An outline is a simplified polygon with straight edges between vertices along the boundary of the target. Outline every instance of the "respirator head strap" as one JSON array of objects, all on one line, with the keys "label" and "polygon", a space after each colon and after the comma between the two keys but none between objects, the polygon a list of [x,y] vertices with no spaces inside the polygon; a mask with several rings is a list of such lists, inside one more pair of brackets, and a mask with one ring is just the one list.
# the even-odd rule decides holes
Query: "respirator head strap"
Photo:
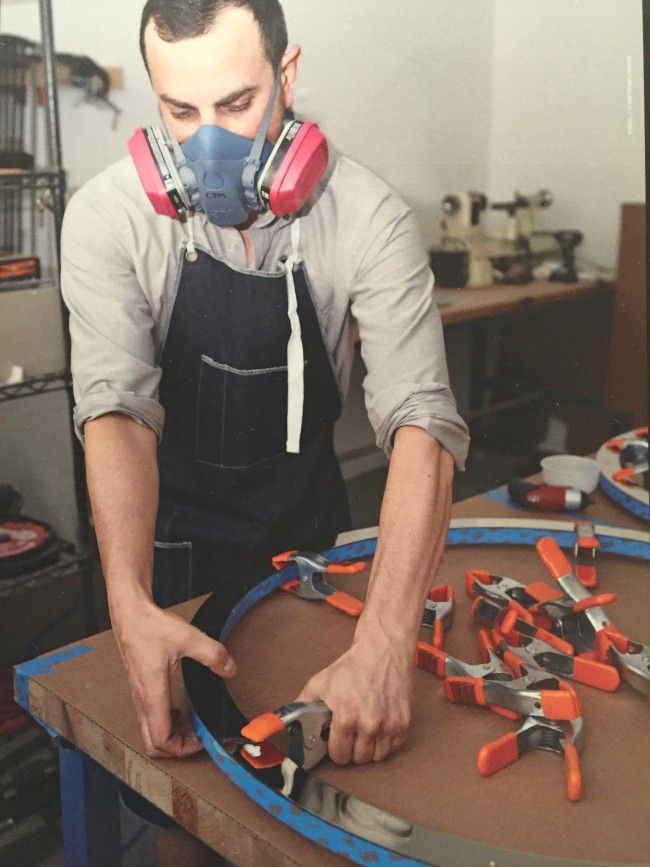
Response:
[{"label": "respirator head strap", "polygon": [[242,183],[246,200],[252,211],[260,211],[263,206],[257,191],[257,177],[261,164],[262,154],[279,90],[281,73],[281,69],[279,67],[276,72],[272,91],[266,109],[249,155],[246,159],[246,163],[242,173]]}]

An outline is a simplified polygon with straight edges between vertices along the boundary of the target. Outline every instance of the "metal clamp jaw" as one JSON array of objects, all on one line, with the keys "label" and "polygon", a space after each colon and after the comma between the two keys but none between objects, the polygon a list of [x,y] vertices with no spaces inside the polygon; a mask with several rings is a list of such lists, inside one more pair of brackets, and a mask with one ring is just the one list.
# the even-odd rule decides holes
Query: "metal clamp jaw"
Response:
[{"label": "metal clamp jaw", "polygon": [[633,641],[617,631],[615,627],[606,627],[597,634],[594,644],[594,655],[596,660],[613,665],[628,684],[650,699],[650,646],[641,644]]},{"label": "metal clamp jaw", "polygon": [[529,716],[517,732],[510,733],[483,746],[478,755],[477,764],[479,772],[484,776],[488,776],[511,764],[523,755],[536,749],[548,750],[560,754],[564,759],[568,799],[574,802],[580,799],[582,788],[582,778],[578,754],[584,744],[583,721],[580,716],[563,724],[533,716]]},{"label": "metal clamp jaw", "polygon": [[511,600],[516,602],[525,608],[533,605],[538,601],[536,597],[529,594],[527,590],[527,586],[511,578],[490,573],[484,570],[471,569],[465,572],[465,585],[467,593],[473,598],[480,596],[490,599],[503,605],[508,605]]},{"label": "metal clamp jaw", "polygon": [[421,627],[432,628],[433,632],[432,642],[435,647],[442,648],[444,641],[444,634],[451,626],[453,622],[455,603],[455,593],[449,584],[436,585],[431,588],[425,601]]},{"label": "metal clamp jaw", "polygon": [[[242,728],[241,735],[247,741],[242,748],[242,756],[255,768],[273,767],[282,763],[287,757],[298,766],[308,770],[320,762],[328,752],[327,742],[332,716],[330,709],[323,701],[309,703],[294,702],[282,706],[275,711],[263,714],[255,718]],[[284,735],[285,747],[282,751],[270,744],[269,738]]]},{"label": "metal clamp jaw", "polygon": [[558,677],[564,677],[607,691],[615,691],[620,684],[620,676],[613,666],[599,661],[575,656],[557,649],[539,638],[531,638],[514,631],[508,635],[507,640],[498,630],[493,630],[492,639],[497,654],[517,674],[522,664],[529,669],[545,671]]},{"label": "metal clamp jaw", "polygon": [[597,585],[597,576],[595,563],[596,557],[596,549],[600,546],[595,534],[593,521],[581,521],[575,523],[576,542],[574,547],[575,573],[582,586],[592,589]]},{"label": "metal clamp jaw", "polygon": [[288,551],[273,557],[273,564],[278,570],[291,563],[296,563],[300,577],[284,583],[281,588],[304,599],[315,601],[323,601],[353,617],[359,617],[363,610],[363,603],[350,595],[331,586],[325,579],[326,573],[343,573],[348,574],[362,572],[367,566],[364,562],[346,564],[332,564],[321,555],[310,552]]}]

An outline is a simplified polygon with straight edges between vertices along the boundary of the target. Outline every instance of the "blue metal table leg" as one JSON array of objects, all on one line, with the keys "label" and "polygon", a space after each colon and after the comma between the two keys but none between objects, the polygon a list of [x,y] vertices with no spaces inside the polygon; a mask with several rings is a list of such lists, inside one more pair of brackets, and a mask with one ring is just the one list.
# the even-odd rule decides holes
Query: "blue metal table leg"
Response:
[{"label": "blue metal table leg", "polygon": [[120,840],[119,791],[117,779],[81,751],[64,741],[59,741],[59,759],[64,855],[64,867],[120,867]]}]

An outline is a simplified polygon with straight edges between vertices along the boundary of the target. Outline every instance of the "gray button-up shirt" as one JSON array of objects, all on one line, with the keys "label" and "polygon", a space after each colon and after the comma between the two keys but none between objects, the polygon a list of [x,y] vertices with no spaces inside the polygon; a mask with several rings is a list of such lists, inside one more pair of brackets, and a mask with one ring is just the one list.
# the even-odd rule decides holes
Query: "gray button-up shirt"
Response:
[{"label": "gray button-up shirt", "polygon": [[[358,324],[362,354],[367,370],[364,386],[366,405],[379,447],[389,455],[396,428],[408,424],[424,428],[453,455],[457,466],[463,469],[469,442],[467,427],[458,414],[449,385],[440,318],[433,296],[433,280],[414,216],[395,192],[369,171],[346,157],[335,156],[311,203],[300,216],[302,252],[318,317],[342,397],[347,390],[353,354],[352,315]],[[73,196],[65,212],[62,242],[62,292],[70,312],[76,429],[81,438],[84,422],[110,412],[123,412],[153,429],[160,439],[164,426],[164,411],[159,402],[160,360],[182,266],[187,231],[179,221],[155,214],[129,157],[105,169]],[[277,218],[267,212],[250,229],[256,262],[248,267],[242,237],[235,228],[218,228],[199,213],[193,217],[196,246],[243,272],[279,273],[279,259],[291,253],[290,218]]]}]

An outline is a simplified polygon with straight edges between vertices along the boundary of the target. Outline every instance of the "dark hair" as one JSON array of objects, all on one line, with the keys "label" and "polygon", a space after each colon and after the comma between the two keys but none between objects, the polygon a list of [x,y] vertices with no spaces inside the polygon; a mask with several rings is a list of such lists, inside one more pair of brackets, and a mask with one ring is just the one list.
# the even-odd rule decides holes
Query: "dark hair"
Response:
[{"label": "dark hair", "polygon": [[273,68],[277,69],[287,48],[288,40],[285,20],[283,11],[278,0],[147,0],[142,13],[140,29],[140,49],[145,65],[148,70],[144,42],[144,33],[149,20],[153,19],[158,35],[165,41],[174,42],[203,35],[211,28],[218,14],[224,9],[230,7],[246,8],[250,10],[259,26],[266,55]]}]

